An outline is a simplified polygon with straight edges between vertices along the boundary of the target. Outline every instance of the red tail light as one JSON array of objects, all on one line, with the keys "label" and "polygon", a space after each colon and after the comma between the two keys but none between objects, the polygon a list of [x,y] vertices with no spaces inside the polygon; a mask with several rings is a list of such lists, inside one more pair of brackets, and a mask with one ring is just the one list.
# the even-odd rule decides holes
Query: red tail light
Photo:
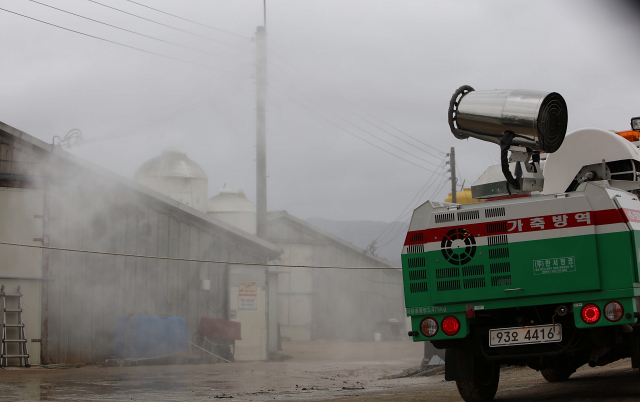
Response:
[{"label": "red tail light", "polygon": [[581,317],[584,322],[588,324],[592,324],[596,323],[599,319],[601,314],[600,310],[598,306],[594,304],[588,304],[582,308],[581,313]]},{"label": "red tail light", "polygon": [[447,335],[452,336],[458,333],[460,329],[460,323],[459,321],[456,317],[450,316],[444,319],[442,323],[442,328],[443,332]]}]

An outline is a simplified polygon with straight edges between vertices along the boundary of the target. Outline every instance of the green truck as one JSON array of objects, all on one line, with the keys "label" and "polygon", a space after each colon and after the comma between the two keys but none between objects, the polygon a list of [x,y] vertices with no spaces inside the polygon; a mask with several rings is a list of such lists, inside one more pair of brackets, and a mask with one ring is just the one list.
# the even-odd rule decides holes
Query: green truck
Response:
[{"label": "green truck", "polygon": [[638,137],[640,118],[632,118],[632,130],[621,133],[589,128],[566,134],[567,118],[566,106],[560,94],[519,90],[501,91],[476,91],[465,85],[456,91],[450,102],[449,121],[453,134],[460,139],[472,137],[500,144],[502,164],[488,168],[472,186],[473,196],[486,201],[467,205],[429,201],[414,210],[402,254],[402,263],[406,311],[411,320],[410,336],[417,342],[430,341],[437,349],[445,349],[445,380],[455,380],[465,402],[492,400],[497,390],[501,365],[525,365],[540,372],[550,382],[567,380],[581,365],[601,366],[629,356],[634,369],[640,367],[640,233],[640,155]]}]

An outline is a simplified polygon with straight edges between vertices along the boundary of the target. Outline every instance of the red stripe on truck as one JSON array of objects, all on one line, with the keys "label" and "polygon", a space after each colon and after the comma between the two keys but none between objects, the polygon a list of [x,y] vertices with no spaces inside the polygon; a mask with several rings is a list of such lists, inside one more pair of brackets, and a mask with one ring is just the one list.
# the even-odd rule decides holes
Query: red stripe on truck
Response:
[{"label": "red stripe on truck", "polygon": [[[625,223],[627,220],[640,223],[640,211],[624,209],[624,216],[619,209],[610,209],[606,210],[577,212],[507,220],[490,221],[470,224],[466,223],[450,226],[408,232],[404,245],[421,244],[440,241],[446,233],[455,228],[461,227],[467,230],[474,236],[486,236],[502,234],[530,232],[588,226],[597,225],[606,225],[618,223]],[[413,237],[414,241],[410,241]]]}]

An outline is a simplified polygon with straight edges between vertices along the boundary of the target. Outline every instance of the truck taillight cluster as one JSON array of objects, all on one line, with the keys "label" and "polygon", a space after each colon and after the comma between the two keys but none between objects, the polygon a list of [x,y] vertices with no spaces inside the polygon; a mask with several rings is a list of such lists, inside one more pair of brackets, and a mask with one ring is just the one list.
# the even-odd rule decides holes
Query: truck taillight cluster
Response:
[{"label": "truck taillight cluster", "polygon": [[[456,335],[459,331],[461,326],[459,321],[456,317],[452,316],[448,316],[443,320],[441,324],[443,332],[447,335],[450,336]],[[426,318],[421,322],[420,329],[422,333],[425,337],[432,337],[436,335],[438,331],[439,327],[438,322],[434,318],[428,317],[430,318]]]},{"label": "truck taillight cluster", "polygon": [[[624,310],[622,306],[619,302],[613,301],[606,304],[604,310],[604,315],[607,320],[613,322],[617,322],[622,318],[624,314]],[[584,322],[588,324],[594,324],[600,319],[601,313],[601,309],[596,305],[591,303],[584,306],[581,311],[581,317]]]}]

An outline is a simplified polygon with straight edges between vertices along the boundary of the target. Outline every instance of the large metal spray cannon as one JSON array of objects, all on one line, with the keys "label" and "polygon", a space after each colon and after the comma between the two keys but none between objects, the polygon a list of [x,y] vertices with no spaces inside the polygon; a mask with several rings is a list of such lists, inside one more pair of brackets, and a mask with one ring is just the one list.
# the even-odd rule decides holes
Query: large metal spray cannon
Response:
[{"label": "large metal spray cannon", "polygon": [[[543,92],[524,90],[505,90],[475,91],[471,86],[462,86],[456,90],[451,99],[448,114],[449,125],[454,136],[459,139],[475,138],[501,145],[501,170],[507,182],[495,177],[495,169],[489,169],[472,187],[473,198],[482,198],[504,194],[535,191],[542,186],[542,176],[539,168],[540,152],[552,153],[558,150],[564,139],[567,127],[567,106],[562,96],[554,92]],[[526,173],[530,173],[529,177],[523,177],[521,162],[524,163]],[[515,177],[510,168],[510,161],[515,169]],[[507,154],[511,150],[511,159]]]}]

